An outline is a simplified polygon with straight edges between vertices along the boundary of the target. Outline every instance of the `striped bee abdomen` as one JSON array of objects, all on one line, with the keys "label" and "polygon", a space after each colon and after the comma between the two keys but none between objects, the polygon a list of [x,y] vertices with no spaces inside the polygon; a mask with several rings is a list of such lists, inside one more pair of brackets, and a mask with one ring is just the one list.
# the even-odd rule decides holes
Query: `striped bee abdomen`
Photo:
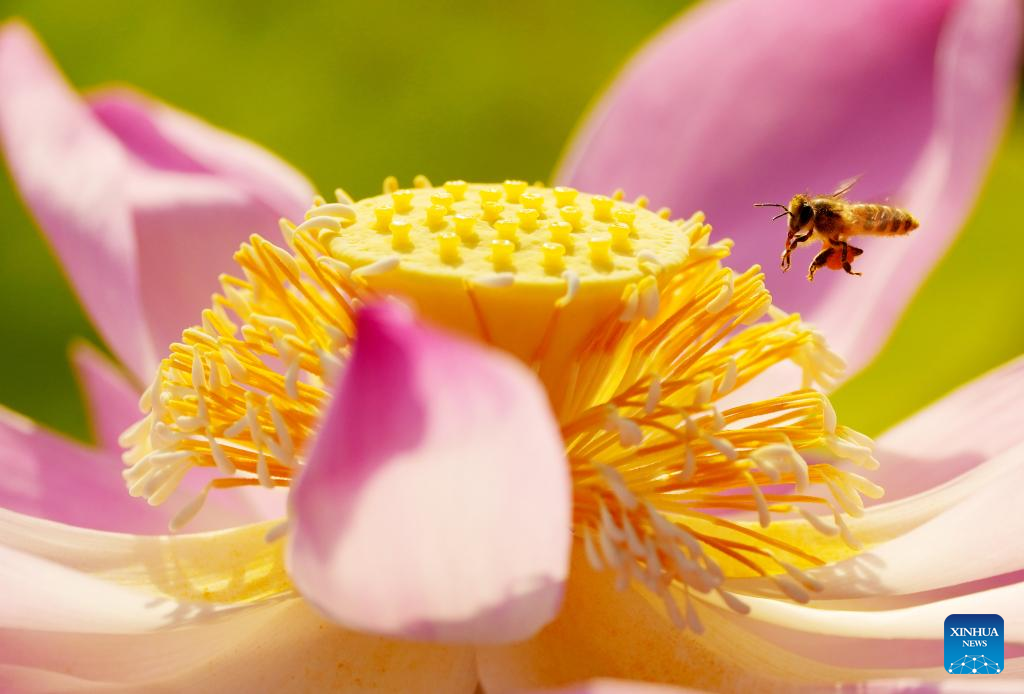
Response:
[{"label": "striped bee abdomen", "polygon": [[892,234],[905,234],[917,228],[919,224],[916,218],[907,211],[892,206],[873,204],[855,204],[850,207],[855,219],[858,233],[883,235]]}]

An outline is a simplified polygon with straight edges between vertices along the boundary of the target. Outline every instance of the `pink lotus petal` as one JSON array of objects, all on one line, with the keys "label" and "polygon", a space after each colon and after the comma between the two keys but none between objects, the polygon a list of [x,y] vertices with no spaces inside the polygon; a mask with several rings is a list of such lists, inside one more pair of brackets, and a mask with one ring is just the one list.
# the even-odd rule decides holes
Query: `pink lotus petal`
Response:
[{"label": "pink lotus petal", "polygon": [[[1008,114],[1015,83],[1021,36],[1021,5],[1015,0],[870,0],[835,4],[806,0],[729,0],[701,5],[671,25],[634,58],[585,122],[556,178],[577,187],[600,191],[622,186],[630,195],[648,194],[654,206],[667,205],[683,213],[702,208],[721,233],[737,239],[733,265],[763,264],[778,304],[821,325],[831,344],[857,369],[873,358],[919,283],[956,234],[972,204]],[[798,268],[784,277],[777,268],[786,231],[753,202],[786,200],[797,191],[829,192],[842,180],[862,173],[855,197],[872,200],[891,195],[919,216],[923,226],[906,239],[871,239],[856,266],[865,276],[855,279],[833,271],[820,273],[811,288]]]},{"label": "pink lotus petal", "polygon": [[857,679],[885,677],[884,669],[908,672],[925,668],[941,670],[943,638],[942,624],[946,616],[958,613],[975,614],[996,612],[1003,616],[1006,626],[1006,671],[1024,675],[1024,639],[1020,635],[1020,626],[1024,624],[1024,583],[905,607],[888,608],[869,598],[848,603],[831,610],[826,602],[807,606],[781,600],[750,597],[743,598],[752,608],[749,616],[740,617],[712,608],[752,636],[790,652],[792,657],[809,659],[826,667],[866,671]]},{"label": "pink lotus petal", "polygon": [[1024,400],[1024,357],[1020,357],[958,389],[884,434],[878,441],[878,457],[883,466],[871,475],[871,479],[885,488],[884,502],[890,502],[929,489],[946,482],[1024,441],[1024,410],[1019,406]]},{"label": "pink lotus petal", "polygon": [[95,529],[141,533],[165,533],[173,511],[171,506],[152,508],[143,499],[129,497],[120,473],[124,466],[116,454],[90,451],[40,428],[28,420],[0,408],[0,507],[26,514]]},{"label": "pink lotus petal", "polygon": [[403,308],[386,304],[362,311],[358,323],[358,342],[344,379],[323,421],[306,469],[292,493],[294,536],[290,545],[289,570],[300,592],[334,620],[351,628],[418,639],[497,642],[528,637],[552,617],[560,605],[570,546],[570,485],[562,442],[543,391],[533,376],[508,357],[414,323]]},{"label": "pink lotus petal", "polygon": [[268,208],[299,213],[310,205],[312,194],[311,185],[304,177],[274,155],[253,142],[215,127],[198,118],[176,109],[136,90],[119,86],[90,92],[86,98],[94,114],[127,150],[156,170],[215,174],[218,179],[229,182],[236,188],[245,191]]},{"label": "pink lotus petal", "polygon": [[[167,534],[170,520],[198,489],[181,488],[163,505],[154,508],[141,499],[129,496],[121,473],[125,469],[120,457],[120,450],[92,450],[43,429],[26,418],[0,407],[0,508],[36,517],[93,529],[140,534]],[[191,531],[211,530],[283,516],[283,498],[275,497],[258,501],[247,495],[230,494],[211,494],[201,513],[188,527]]]},{"label": "pink lotus petal", "polygon": [[[1024,441],[1004,453],[992,463],[1005,469],[982,487],[920,525],[860,555],[811,572],[826,584],[826,591],[819,597],[836,598],[914,593],[949,587],[1024,570],[1024,553],[1015,550],[1024,534],[1024,514],[1019,511],[1020,488],[1024,488]],[[914,503],[912,498],[902,505],[909,507]]]},{"label": "pink lotus petal", "polygon": [[[240,528],[217,535],[148,538],[91,531],[33,519],[0,509],[0,594],[18,598],[0,601],[0,691],[118,691],[357,691],[371,683],[387,691],[471,693],[477,680],[470,648],[404,643],[346,631],[317,617],[303,600],[296,598],[236,603],[193,602],[174,596],[174,591],[186,592],[204,577],[195,562],[218,543],[239,553],[239,543],[258,553],[264,551],[263,528]],[[167,595],[154,594],[154,590],[169,590]]]},{"label": "pink lotus petal", "polygon": [[301,176],[247,143],[175,112],[124,92],[102,94],[91,109],[69,86],[30,30],[20,22],[9,22],[0,27],[0,136],[15,182],[64,265],[81,300],[113,350],[141,381],[148,381],[159,357],[182,330],[195,322],[216,286],[216,272],[231,268],[231,252],[250,232],[275,230],[278,216],[301,214],[300,190],[307,185]]},{"label": "pink lotus petal", "polygon": [[[0,690],[7,692],[218,692],[252,692],[299,693],[314,691],[355,693],[398,692],[413,694],[473,694],[477,681],[471,648],[465,647],[403,642],[347,631],[318,617],[302,599],[262,603],[215,620],[192,619],[178,626],[166,603],[162,607],[167,627],[148,631],[108,634],[85,631],[0,631]],[[202,618],[203,612],[197,609],[188,616]]]},{"label": "pink lotus petal", "polygon": [[96,349],[84,341],[78,341],[71,348],[71,359],[85,399],[86,408],[95,438],[99,446],[116,454],[112,458],[117,460],[118,474],[124,468],[119,459],[122,448],[117,439],[123,431],[140,419],[141,415],[138,403],[140,394],[139,390],[114,363]]}]

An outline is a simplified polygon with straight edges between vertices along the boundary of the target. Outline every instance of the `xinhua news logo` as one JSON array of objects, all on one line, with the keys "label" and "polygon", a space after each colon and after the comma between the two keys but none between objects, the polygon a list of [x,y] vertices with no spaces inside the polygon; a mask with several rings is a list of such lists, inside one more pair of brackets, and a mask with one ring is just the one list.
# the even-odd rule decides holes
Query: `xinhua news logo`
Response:
[{"label": "xinhua news logo", "polygon": [[1004,622],[1001,616],[993,614],[955,614],[947,617],[944,624],[944,665],[947,672],[953,674],[997,674],[1002,672],[1004,663]]}]

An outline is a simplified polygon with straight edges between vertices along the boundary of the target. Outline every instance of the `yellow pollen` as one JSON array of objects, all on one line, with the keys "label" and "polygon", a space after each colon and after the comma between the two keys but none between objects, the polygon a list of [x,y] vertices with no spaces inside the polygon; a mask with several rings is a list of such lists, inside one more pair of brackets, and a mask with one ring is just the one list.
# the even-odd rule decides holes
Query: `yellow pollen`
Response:
[{"label": "yellow pollen", "polygon": [[627,224],[620,222],[616,222],[609,225],[609,229],[612,241],[612,246],[616,252],[627,253],[631,252],[630,235],[630,228]]},{"label": "yellow pollen", "polygon": [[519,221],[519,226],[525,231],[532,231],[538,228],[538,220],[540,216],[539,210],[535,209],[522,209],[517,212],[517,216]]},{"label": "yellow pollen", "polygon": [[410,233],[412,229],[412,223],[406,220],[391,222],[390,229],[392,236],[392,241],[391,245],[394,250],[405,251],[413,249],[410,240]]},{"label": "yellow pollen", "polygon": [[[716,594],[729,609],[744,612],[743,591],[805,601],[822,587],[813,567],[854,553],[859,546],[844,518],[862,513],[862,496],[877,497],[882,490],[849,468],[875,468],[870,439],[840,424],[828,399],[812,387],[829,386],[845,366],[816,331],[773,307],[758,266],[738,273],[722,265],[732,246],[728,239],[713,243],[702,213],[676,221],[646,209],[646,197],[627,203],[619,190],[609,197],[512,181],[490,186],[450,180],[437,189],[421,178],[405,191],[389,178],[381,195],[355,202],[340,190],[335,203],[317,199],[300,224],[281,220],[287,251],[256,235],[235,254],[239,276],[224,275],[212,306],[172,345],[140,401],[144,417],[122,435],[128,492],[161,504],[193,468],[207,468],[214,480],[176,517],[175,528],[195,516],[209,492],[243,486],[288,487],[301,469],[322,412],[350,354],[358,305],[389,295],[403,296],[428,321],[505,350],[531,368],[545,387],[561,429],[574,488],[573,535],[594,567],[613,571],[621,584],[643,583],[664,601],[666,616],[684,628],[700,627],[690,594]],[[783,360],[796,365],[804,374],[805,388],[750,403],[729,396]]]},{"label": "yellow pollen", "polygon": [[625,225],[632,230],[634,221],[636,217],[636,209],[617,207],[613,212],[613,219],[617,222]]},{"label": "yellow pollen", "polygon": [[468,183],[459,179],[458,181],[450,181],[443,184],[443,190],[452,196],[453,201],[460,201],[464,199],[465,194],[468,189]]},{"label": "yellow pollen", "polygon": [[376,230],[382,233],[387,233],[390,229],[390,225],[395,213],[395,207],[391,205],[380,205],[374,209],[375,222],[373,226]]},{"label": "yellow pollen", "polygon": [[580,231],[584,228],[583,211],[579,207],[573,206],[565,206],[560,209],[560,215],[563,220],[571,225],[574,231]]},{"label": "yellow pollen", "polygon": [[505,219],[496,221],[494,225],[499,239],[515,243],[517,239],[519,225],[517,221]]},{"label": "yellow pollen", "polygon": [[573,204],[577,197],[578,193],[575,189],[567,187],[557,187],[553,189],[556,204],[559,208]]},{"label": "yellow pollen", "polygon": [[563,271],[565,266],[563,259],[566,251],[566,247],[558,243],[550,242],[546,242],[541,245],[543,256],[543,264],[547,273],[560,275]]},{"label": "yellow pollen", "polygon": [[612,222],[611,212],[614,201],[605,196],[597,195],[592,198],[591,202],[593,207],[593,215],[595,220],[605,222]]},{"label": "yellow pollen", "polygon": [[459,260],[460,240],[459,235],[453,232],[442,232],[437,235],[438,246],[438,250],[441,262],[450,265],[458,264]]},{"label": "yellow pollen", "polygon": [[481,204],[483,220],[492,225],[499,217],[504,209],[504,205],[498,202],[492,201],[486,201]]},{"label": "yellow pollen", "polygon": [[614,263],[610,252],[612,241],[611,235],[607,233],[593,235],[588,242],[591,257],[591,261],[595,267],[611,267]]},{"label": "yellow pollen", "polygon": [[426,215],[426,223],[431,231],[437,231],[444,228],[447,224],[446,216],[448,209],[441,205],[433,204],[427,208]]},{"label": "yellow pollen", "polygon": [[543,208],[545,201],[545,196],[534,192],[528,192],[520,196],[521,203],[524,209],[536,211],[539,218],[543,218]]},{"label": "yellow pollen", "polygon": [[451,207],[455,200],[454,196],[446,190],[439,190],[430,195],[430,200],[433,205],[440,206],[445,209],[446,213],[450,211]]},{"label": "yellow pollen", "polygon": [[492,254],[491,258],[495,271],[507,271],[512,269],[513,256],[515,249],[515,245],[512,241],[503,239],[495,239],[491,241]]},{"label": "yellow pollen", "polygon": [[412,201],[417,192],[413,190],[399,190],[391,194],[391,198],[396,212],[400,214],[408,214],[412,209]]},{"label": "yellow pollen", "polygon": [[555,221],[550,223],[548,227],[550,234],[550,242],[557,243],[563,245],[566,249],[571,250],[573,244],[572,233],[573,229],[570,223],[562,221]]},{"label": "yellow pollen", "polygon": [[487,186],[485,187],[481,187],[478,192],[480,199],[483,203],[494,203],[502,199],[502,188],[495,186]]},{"label": "yellow pollen", "polygon": [[457,214],[452,216],[453,221],[456,233],[466,242],[471,242],[476,239],[477,235],[475,230],[477,219],[475,215],[465,214]]},{"label": "yellow pollen", "polygon": [[528,184],[523,181],[510,181],[505,181],[503,185],[507,201],[511,203],[518,203],[521,195],[526,191]]}]

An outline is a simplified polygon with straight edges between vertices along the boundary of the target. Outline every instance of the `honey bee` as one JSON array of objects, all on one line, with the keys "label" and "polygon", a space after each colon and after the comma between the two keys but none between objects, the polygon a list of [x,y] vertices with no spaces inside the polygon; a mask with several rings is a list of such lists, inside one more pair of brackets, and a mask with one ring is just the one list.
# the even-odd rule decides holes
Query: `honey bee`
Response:
[{"label": "honey bee", "polygon": [[859,235],[891,236],[908,234],[919,226],[918,220],[910,213],[900,208],[879,204],[849,202],[844,198],[857,180],[853,180],[843,183],[833,194],[817,196],[798,194],[792,197],[788,206],[777,203],[757,203],[758,207],[779,207],[784,211],[772,219],[789,216],[786,246],[781,258],[781,268],[785,273],[790,267],[790,256],[799,246],[821,240],[822,248],[810,265],[807,278],[812,281],[816,271],[825,266],[835,270],[843,269],[847,274],[860,275],[852,270],[852,261],[864,251],[847,243],[851,237]]}]

